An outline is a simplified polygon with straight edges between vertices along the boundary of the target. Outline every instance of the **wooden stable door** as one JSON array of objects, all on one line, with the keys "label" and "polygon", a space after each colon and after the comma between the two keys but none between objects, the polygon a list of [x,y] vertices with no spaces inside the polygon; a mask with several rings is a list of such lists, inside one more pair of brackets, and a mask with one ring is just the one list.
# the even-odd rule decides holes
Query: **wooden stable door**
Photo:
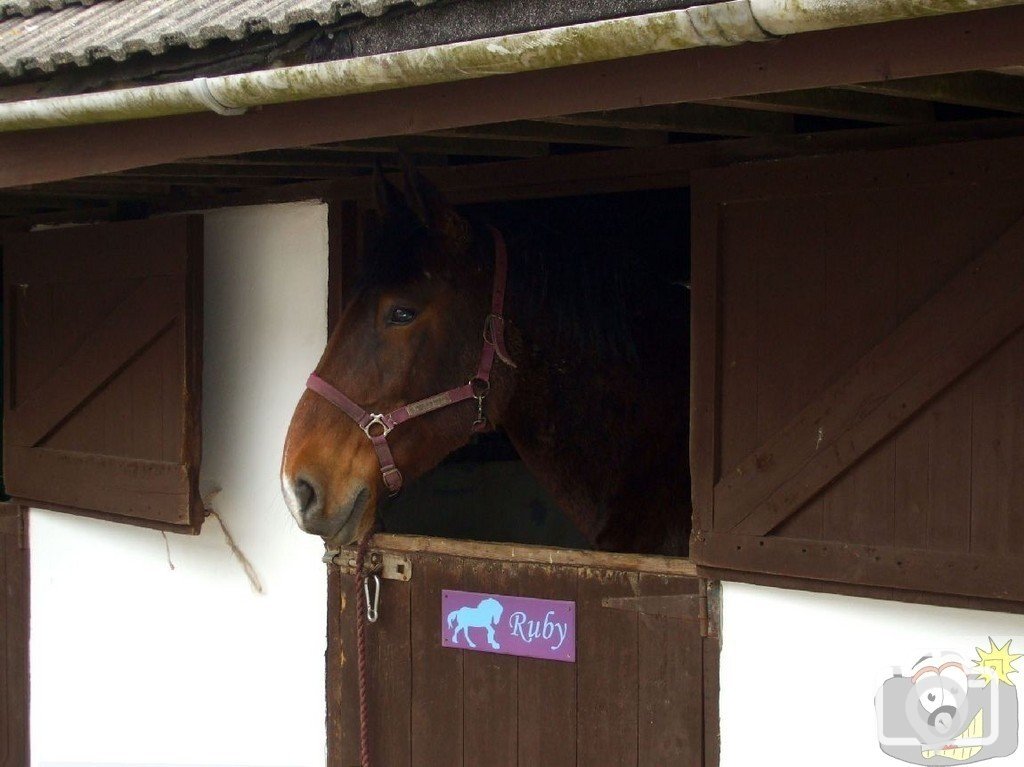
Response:
[{"label": "wooden stable door", "polygon": [[[478,544],[380,535],[382,554],[406,565],[409,581],[384,579],[378,623],[368,627],[369,711],[374,767],[508,767],[700,766],[715,763],[717,732],[705,733],[705,718],[717,724],[716,695],[708,680],[717,679],[718,642],[706,629],[707,598],[688,561],[492,544]],[[442,647],[442,593],[444,589],[575,601],[577,642],[575,664]],[[355,767],[359,764],[357,660],[355,636],[355,605],[352,577],[345,575],[334,581],[341,610],[334,613],[330,645],[330,767]]]}]

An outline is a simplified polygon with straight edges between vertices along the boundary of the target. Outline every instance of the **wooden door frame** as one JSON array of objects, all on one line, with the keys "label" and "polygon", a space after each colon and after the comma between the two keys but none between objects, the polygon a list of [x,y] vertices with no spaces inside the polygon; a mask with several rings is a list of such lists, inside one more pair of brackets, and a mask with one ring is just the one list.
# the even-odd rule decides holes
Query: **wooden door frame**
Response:
[{"label": "wooden door frame", "polygon": [[[496,176],[489,166],[460,167],[431,174],[431,179],[455,202],[462,204],[580,194],[631,191],[661,188],[682,188],[688,186],[692,160],[659,163],[659,153],[645,151],[639,165],[633,152],[603,153],[600,159],[581,157],[551,168],[549,163],[533,161],[507,162],[507,172]],[[697,577],[696,568],[689,559],[465,541],[428,536],[377,535],[373,547],[390,551],[413,550],[479,559],[556,564],[567,566],[606,568]],[[328,198],[329,254],[327,325],[329,335],[339,317],[350,288],[344,276],[347,264],[361,252],[362,220],[370,194],[370,179],[346,185],[346,193]],[[351,666],[352,650],[347,651],[340,607],[346,581],[337,565],[328,566],[327,730],[329,767],[344,767],[337,745],[345,735],[340,711],[344,704],[340,693],[346,681],[345,661]],[[719,633],[704,638],[704,766],[716,767],[719,753],[718,704]]]}]

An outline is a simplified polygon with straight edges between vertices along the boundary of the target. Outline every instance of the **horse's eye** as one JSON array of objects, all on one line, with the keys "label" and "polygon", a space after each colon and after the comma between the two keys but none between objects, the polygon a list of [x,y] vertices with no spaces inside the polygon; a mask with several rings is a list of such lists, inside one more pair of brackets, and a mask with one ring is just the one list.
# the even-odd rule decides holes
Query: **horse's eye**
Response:
[{"label": "horse's eye", "polygon": [[391,309],[387,320],[389,324],[396,325],[407,325],[415,318],[416,314],[414,310],[404,307],[396,306]]}]

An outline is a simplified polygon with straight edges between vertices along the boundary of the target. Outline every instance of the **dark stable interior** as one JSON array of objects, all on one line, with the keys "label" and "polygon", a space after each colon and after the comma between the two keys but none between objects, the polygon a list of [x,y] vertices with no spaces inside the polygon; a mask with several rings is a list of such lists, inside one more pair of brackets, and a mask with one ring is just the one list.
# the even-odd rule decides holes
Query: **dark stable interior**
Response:
[{"label": "dark stable interior", "polygon": [[[400,496],[387,502],[382,511],[382,529],[386,532],[473,540],[544,545],[585,549],[591,546],[522,462],[508,438],[500,431],[475,436],[470,444],[450,455],[440,466],[406,486]],[[466,211],[507,231],[543,231],[557,226],[563,235],[582,232],[620,242],[624,269],[640,265],[655,278],[678,286],[680,299],[688,303],[690,218],[688,188],[547,199],[469,206]],[[689,513],[689,504],[680,504],[680,513]]]}]

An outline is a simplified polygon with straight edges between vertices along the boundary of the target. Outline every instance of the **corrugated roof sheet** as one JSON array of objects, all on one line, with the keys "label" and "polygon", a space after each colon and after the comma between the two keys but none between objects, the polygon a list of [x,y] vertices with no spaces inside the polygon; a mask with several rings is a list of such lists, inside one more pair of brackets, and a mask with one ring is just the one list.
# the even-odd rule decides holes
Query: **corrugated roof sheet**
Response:
[{"label": "corrugated roof sheet", "polygon": [[0,17],[14,15],[29,16],[44,10],[51,10],[56,11],[71,5],[91,5],[98,0],[0,0]]},{"label": "corrugated roof sheet", "polygon": [[[129,55],[143,51],[158,55],[174,45],[201,48],[218,39],[241,40],[253,34],[266,31],[282,34],[303,23],[331,24],[346,16],[358,13],[373,16],[408,0],[83,0],[39,0],[0,0],[0,7],[8,16],[0,20],[0,70],[13,77],[34,70],[50,72],[60,65],[71,63],[84,66],[103,59],[122,61]],[[414,0],[420,5],[432,0]]]}]

